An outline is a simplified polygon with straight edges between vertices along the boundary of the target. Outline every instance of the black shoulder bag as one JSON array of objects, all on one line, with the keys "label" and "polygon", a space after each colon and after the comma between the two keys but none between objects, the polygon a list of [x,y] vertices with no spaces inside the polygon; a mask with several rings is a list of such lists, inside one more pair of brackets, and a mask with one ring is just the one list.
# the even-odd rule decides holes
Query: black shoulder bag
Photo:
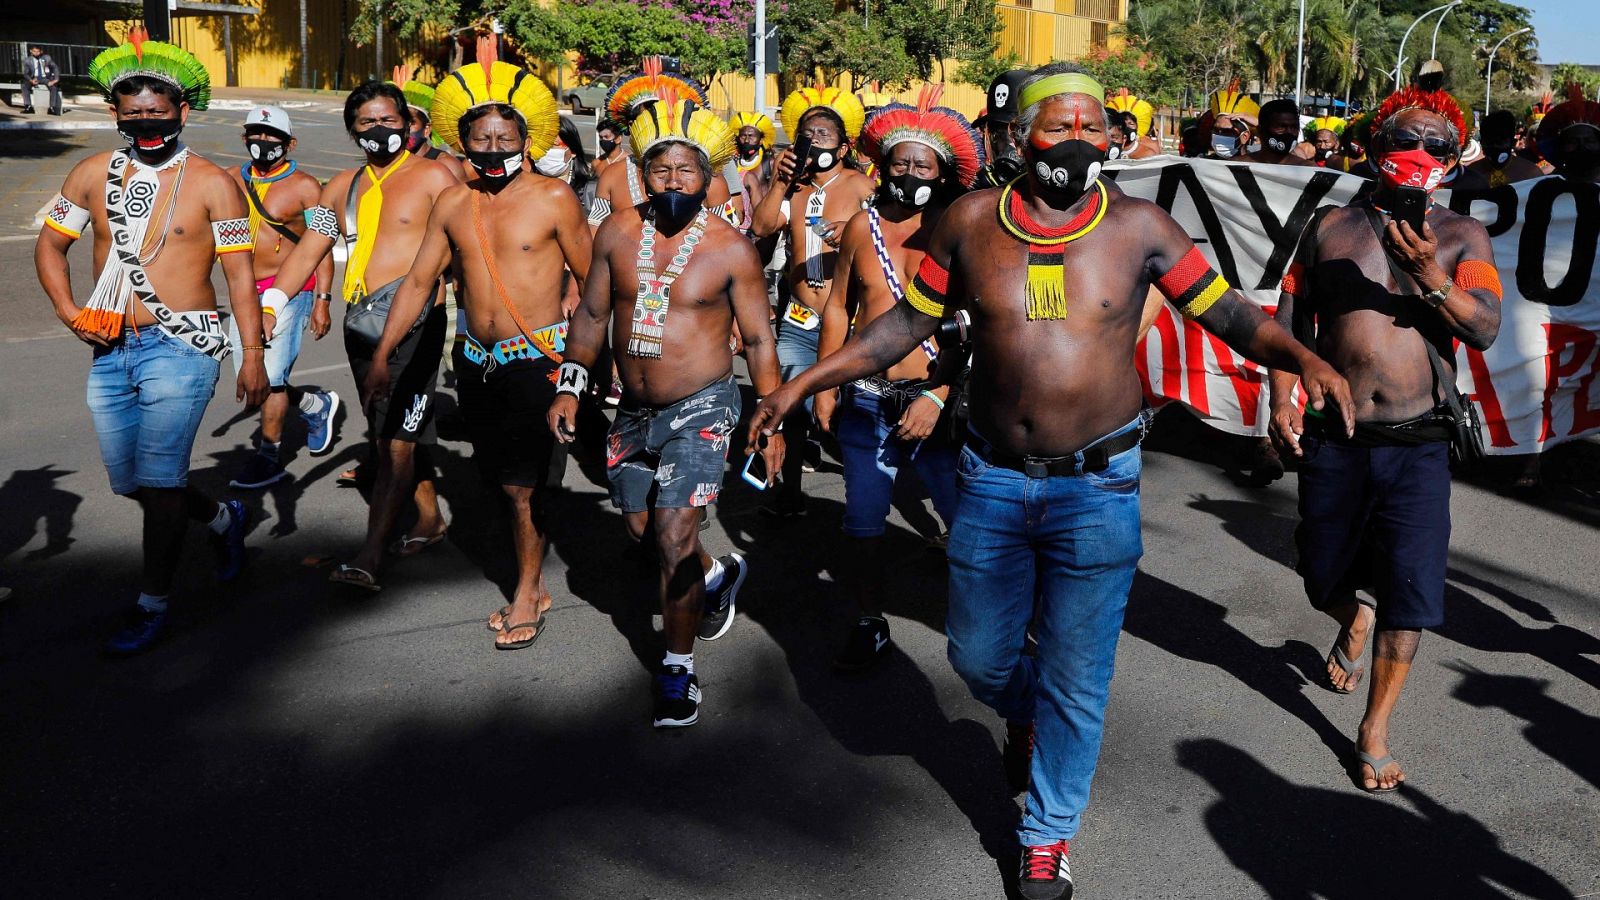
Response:
[{"label": "black shoulder bag", "polygon": [[[344,329],[375,349],[380,344],[396,291],[387,291],[377,295],[368,294],[347,306],[344,321]],[[357,170],[347,194],[344,219],[344,234],[347,247],[352,253],[359,237],[357,231],[357,190],[362,170]],[[421,326],[434,307],[433,296],[424,304],[419,317],[407,328],[407,338]],[[434,297],[438,293],[435,284]]]},{"label": "black shoulder bag", "polygon": [[293,243],[298,244],[300,237],[283,223],[272,218],[265,210],[262,199],[249,175],[241,172],[246,189],[247,196],[258,215],[276,232]]},{"label": "black shoulder bag", "polygon": [[[1459,391],[1453,370],[1445,364],[1431,339],[1419,328],[1429,360],[1433,378],[1435,405],[1434,414],[1450,431],[1450,454],[1452,466],[1456,471],[1470,471],[1481,463],[1485,456],[1479,419],[1475,405]],[[1378,239],[1380,249],[1400,290],[1419,287],[1407,274],[1400,270],[1383,245],[1383,227],[1375,210],[1369,204],[1365,209],[1368,221]],[[1420,297],[1420,290],[1412,296]]]}]

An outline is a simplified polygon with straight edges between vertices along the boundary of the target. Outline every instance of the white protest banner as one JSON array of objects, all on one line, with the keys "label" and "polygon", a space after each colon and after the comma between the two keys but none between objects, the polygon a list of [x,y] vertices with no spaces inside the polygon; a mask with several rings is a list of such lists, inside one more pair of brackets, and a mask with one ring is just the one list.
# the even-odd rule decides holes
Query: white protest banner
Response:
[{"label": "white protest banner", "polygon": [[[1489,453],[1529,453],[1600,429],[1600,292],[1594,263],[1600,231],[1600,187],[1552,177],[1471,193],[1440,190],[1435,198],[1454,210],[1475,216],[1488,228],[1504,293],[1500,336],[1486,353],[1457,348],[1459,384],[1478,403]],[[1251,165],[1209,160],[1162,157],[1110,165],[1107,171],[1125,193],[1153,201],[1174,215],[1216,269],[1248,298],[1270,312],[1277,306],[1279,283],[1291,260],[1301,232],[1317,206],[1346,204],[1371,186],[1365,179],[1319,168]],[[1219,429],[1242,434],[1265,434],[1268,396],[1263,372],[1167,306],[1135,355],[1147,395],[1155,404],[1179,400]]]}]

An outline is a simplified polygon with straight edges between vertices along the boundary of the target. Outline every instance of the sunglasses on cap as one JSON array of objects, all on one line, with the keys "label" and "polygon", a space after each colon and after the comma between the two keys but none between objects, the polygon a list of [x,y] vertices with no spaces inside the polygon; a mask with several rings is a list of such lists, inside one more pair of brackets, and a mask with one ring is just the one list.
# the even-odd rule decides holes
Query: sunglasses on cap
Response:
[{"label": "sunglasses on cap", "polygon": [[1455,158],[1457,146],[1446,138],[1432,137],[1424,138],[1412,132],[1396,129],[1387,140],[1387,149],[1397,151],[1407,151],[1420,148],[1430,156],[1441,162],[1448,162]]}]

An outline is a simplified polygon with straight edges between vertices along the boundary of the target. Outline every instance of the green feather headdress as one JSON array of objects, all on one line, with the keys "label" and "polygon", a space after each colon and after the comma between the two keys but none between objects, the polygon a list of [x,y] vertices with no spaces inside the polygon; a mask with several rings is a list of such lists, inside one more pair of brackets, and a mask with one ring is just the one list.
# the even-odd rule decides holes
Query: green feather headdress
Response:
[{"label": "green feather headdress", "polygon": [[211,81],[209,73],[201,62],[189,52],[172,44],[149,40],[147,31],[142,27],[136,27],[130,31],[127,42],[120,46],[103,51],[90,64],[88,74],[109,100],[113,100],[113,91],[117,84],[133,76],[153,77],[176,85],[192,110],[206,110],[211,94]]}]

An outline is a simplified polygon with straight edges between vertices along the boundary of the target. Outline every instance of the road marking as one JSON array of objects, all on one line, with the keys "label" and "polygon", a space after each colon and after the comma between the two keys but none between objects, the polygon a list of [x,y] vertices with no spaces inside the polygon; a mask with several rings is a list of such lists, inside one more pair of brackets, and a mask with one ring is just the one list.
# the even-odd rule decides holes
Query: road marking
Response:
[{"label": "road marking", "polygon": [[115,123],[110,121],[12,121],[0,121],[0,130],[23,131],[68,131],[91,130],[115,130]]},{"label": "road marking", "polygon": [[36,240],[38,235],[30,233],[28,234],[0,236],[0,242],[16,242]]},{"label": "road marking", "polygon": [[296,368],[292,371],[294,375],[308,375],[349,369],[349,363],[341,363],[310,368],[306,369]]}]

